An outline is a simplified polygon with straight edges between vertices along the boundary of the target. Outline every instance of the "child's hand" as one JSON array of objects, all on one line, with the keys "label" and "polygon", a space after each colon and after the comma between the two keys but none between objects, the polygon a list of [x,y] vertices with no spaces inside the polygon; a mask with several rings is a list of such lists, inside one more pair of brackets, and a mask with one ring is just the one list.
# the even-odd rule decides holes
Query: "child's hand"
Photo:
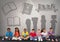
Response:
[{"label": "child's hand", "polygon": [[54,35],[53,33],[52,35]]}]

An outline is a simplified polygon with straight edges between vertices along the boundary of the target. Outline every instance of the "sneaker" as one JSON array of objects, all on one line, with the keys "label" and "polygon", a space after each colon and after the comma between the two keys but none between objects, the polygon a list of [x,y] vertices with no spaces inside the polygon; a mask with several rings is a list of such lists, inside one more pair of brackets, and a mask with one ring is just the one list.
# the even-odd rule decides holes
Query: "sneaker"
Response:
[{"label": "sneaker", "polygon": [[57,38],[56,41],[57,42],[58,42]]},{"label": "sneaker", "polygon": [[54,42],[53,38],[52,41],[53,42]]},{"label": "sneaker", "polygon": [[37,39],[34,40],[37,41]]},{"label": "sneaker", "polygon": [[43,39],[40,40],[43,41]]}]

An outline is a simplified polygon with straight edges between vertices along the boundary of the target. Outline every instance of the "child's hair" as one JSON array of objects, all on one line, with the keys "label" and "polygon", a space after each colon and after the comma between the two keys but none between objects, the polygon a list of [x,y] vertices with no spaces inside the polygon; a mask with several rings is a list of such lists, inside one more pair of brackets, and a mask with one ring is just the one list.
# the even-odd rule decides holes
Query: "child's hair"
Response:
[{"label": "child's hair", "polygon": [[34,31],[36,29],[31,29]]},{"label": "child's hair", "polygon": [[26,30],[26,28],[23,29]]},{"label": "child's hair", "polygon": [[20,33],[19,28],[17,27],[15,27],[15,33],[17,28],[18,30],[19,35]]},{"label": "child's hair", "polygon": [[45,28],[44,28],[40,30],[42,31],[41,32],[43,32],[44,29],[45,31]]},{"label": "child's hair", "polygon": [[12,30],[9,28],[7,28],[7,30]]},{"label": "child's hair", "polygon": [[53,29],[51,26],[50,29]]}]

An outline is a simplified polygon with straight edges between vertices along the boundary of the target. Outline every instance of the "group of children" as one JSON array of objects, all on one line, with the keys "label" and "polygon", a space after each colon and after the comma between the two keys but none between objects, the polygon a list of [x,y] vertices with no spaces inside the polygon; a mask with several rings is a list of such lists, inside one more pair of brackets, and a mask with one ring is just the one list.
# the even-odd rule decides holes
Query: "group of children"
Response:
[{"label": "group of children", "polygon": [[7,31],[4,38],[5,39],[18,40],[36,40],[41,41],[46,40],[50,40],[54,41],[54,40],[58,41],[59,40],[55,37],[54,33],[55,34],[53,31],[53,28],[51,27],[48,32],[47,32],[45,28],[41,29],[43,30],[38,29],[36,33],[34,29],[32,29],[32,30],[29,34],[27,30],[25,27],[22,33],[20,33],[18,26],[17,28],[16,26],[15,31],[13,36],[13,33],[12,33],[10,28],[7,28]]}]

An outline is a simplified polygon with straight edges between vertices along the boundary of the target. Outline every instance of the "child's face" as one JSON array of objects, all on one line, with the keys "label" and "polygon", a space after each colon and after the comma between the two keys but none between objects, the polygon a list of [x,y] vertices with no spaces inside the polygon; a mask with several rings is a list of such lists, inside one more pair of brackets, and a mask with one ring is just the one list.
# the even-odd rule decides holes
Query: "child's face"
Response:
[{"label": "child's face", "polygon": [[43,32],[46,32],[46,29],[44,29]]},{"label": "child's face", "polygon": [[53,32],[53,29],[50,29],[51,32]]},{"label": "child's face", "polygon": [[7,29],[8,32],[10,32],[10,29]]},{"label": "child's face", "polygon": [[17,31],[18,33],[18,29],[14,29]]},{"label": "child's face", "polygon": [[32,30],[33,33],[36,31]]},{"label": "child's face", "polygon": [[24,29],[24,32],[26,32],[26,29]]},{"label": "child's face", "polygon": [[38,31],[39,32],[41,32],[39,28]]}]

